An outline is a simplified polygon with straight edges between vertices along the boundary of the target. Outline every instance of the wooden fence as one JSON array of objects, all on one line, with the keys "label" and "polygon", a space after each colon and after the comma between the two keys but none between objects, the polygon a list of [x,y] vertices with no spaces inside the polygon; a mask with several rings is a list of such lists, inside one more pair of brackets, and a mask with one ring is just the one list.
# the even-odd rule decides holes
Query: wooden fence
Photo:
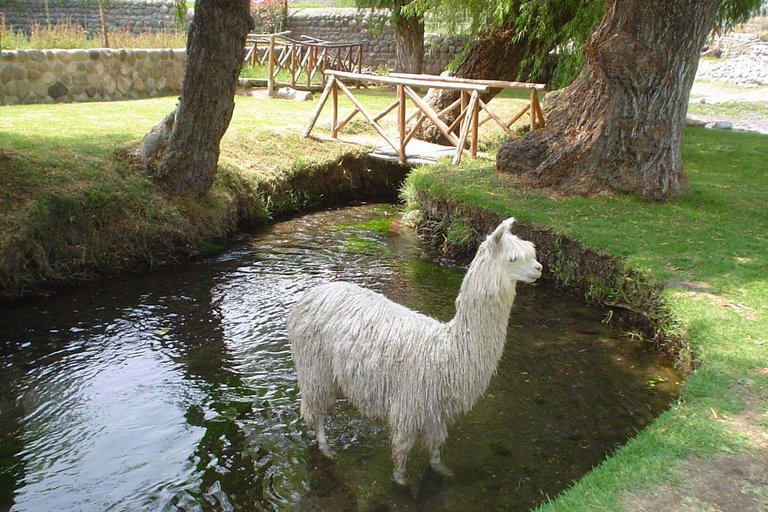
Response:
[{"label": "wooden fence", "polygon": [[[454,164],[459,164],[469,139],[469,155],[473,158],[477,157],[478,128],[492,119],[511,137],[516,136],[510,127],[527,112],[530,116],[530,130],[546,126],[537,93],[546,89],[544,84],[486,80],[477,80],[428,75],[393,73],[388,76],[376,76],[340,71],[326,70],[325,74],[329,77],[314,113],[304,129],[303,136],[309,136],[328,98],[332,99],[331,137],[336,139],[341,131],[359,112],[396,153],[401,164],[406,162],[406,147],[427,119],[435,125],[455,149],[453,159]],[[488,104],[480,99],[480,94],[491,88],[530,90],[530,99],[527,105],[506,121],[490,110]],[[344,82],[368,82],[396,86],[397,98],[379,114],[373,116],[354,95]],[[460,98],[443,110],[435,112],[413,88],[432,88],[460,92]],[[396,109],[398,134],[396,140],[384,131],[378,121]],[[352,112],[339,122],[338,101],[339,90],[345,94],[354,105]],[[442,118],[457,109],[458,113],[449,124]],[[417,108],[407,116],[407,98]],[[485,116],[480,119],[481,111]]]},{"label": "wooden fence", "polygon": [[[268,92],[272,96],[275,86],[289,86],[293,88],[322,89],[326,84],[325,70],[333,70],[361,73],[363,56],[362,43],[333,43],[303,36],[301,41],[287,37],[290,31],[272,34],[249,34],[246,41],[245,54],[245,62],[254,65],[258,63],[267,67]],[[287,71],[290,81],[278,81],[277,76],[282,71]]]}]

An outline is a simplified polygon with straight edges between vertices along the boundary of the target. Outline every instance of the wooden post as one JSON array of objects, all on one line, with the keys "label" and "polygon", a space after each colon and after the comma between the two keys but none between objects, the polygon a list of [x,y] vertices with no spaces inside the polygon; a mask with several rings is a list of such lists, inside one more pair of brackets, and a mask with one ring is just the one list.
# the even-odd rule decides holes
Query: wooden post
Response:
[{"label": "wooden post", "polygon": [[469,93],[466,91],[462,91],[461,94],[461,104],[459,116],[466,110],[468,105]]},{"label": "wooden post", "polygon": [[471,112],[469,114],[471,115],[470,124],[471,137],[470,140],[470,155],[473,159],[477,157],[478,139],[478,131],[479,127],[478,120],[480,107],[479,104],[480,102],[478,93],[473,90],[472,95],[473,97],[471,103],[473,107]]},{"label": "wooden post", "polygon": [[406,160],[406,152],[405,145],[406,147],[405,136],[406,126],[405,122],[406,112],[406,107],[404,87],[402,84],[398,84],[397,89],[398,105],[397,120],[399,136],[399,142],[398,159],[401,164],[404,164]]},{"label": "wooden post", "polygon": [[268,75],[267,84],[268,96],[274,96],[274,52],[275,38],[272,34],[269,38],[268,55],[267,59],[268,63]]},{"label": "wooden post", "polygon": [[338,139],[338,87],[335,79],[332,84],[332,88],[331,92],[332,96],[332,114],[331,135],[333,139]]},{"label": "wooden post", "polygon": [[291,87],[295,89],[296,79],[296,75],[295,71],[296,63],[296,56],[295,43],[291,41],[291,50],[290,65],[291,83]]},{"label": "wooden post", "polygon": [[327,64],[327,56],[328,50],[326,46],[322,51],[321,56],[320,66],[321,82],[321,86],[325,84],[325,72],[324,74]]},{"label": "wooden post", "polygon": [[530,131],[534,131],[536,128],[536,101],[537,97],[535,89],[531,88],[530,91],[530,107],[529,111],[530,115]]},{"label": "wooden post", "polygon": [[[362,45],[358,45],[358,49],[357,66],[356,73],[362,73],[362,66],[363,52]],[[357,88],[363,87],[362,86],[362,82],[358,80],[357,84]]]},{"label": "wooden post", "polygon": [[318,102],[316,109],[303,131],[302,134],[303,137],[308,137],[311,131],[318,119],[326,101],[330,93],[331,88],[335,85],[336,78],[332,76],[328,82]]},{"label": "wooden post", "polygon": [[307,65],[306,74],[306,85],[309,90],[311,87],[311,77],[314,72],[316,64],[316,59],[317,49],[315,46],[311,46],[309,50],[309,57]]}]

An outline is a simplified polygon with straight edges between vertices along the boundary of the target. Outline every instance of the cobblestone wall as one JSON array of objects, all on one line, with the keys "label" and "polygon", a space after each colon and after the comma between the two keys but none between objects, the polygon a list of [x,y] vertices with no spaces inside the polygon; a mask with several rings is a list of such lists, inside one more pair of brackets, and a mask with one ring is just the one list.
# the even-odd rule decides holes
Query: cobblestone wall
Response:
[{"label": "cobblestone wall", "polygon": [[2,51],[0,58],[0,104],[39,103],[133,99],[180,93],[186,53],[181,49],[151,49],[125,50],[95,49],[91,50],[26,50]]},{"label": "cobblestone wall", "polygon": [[[46,3],[41,0],[0,0],[0,12],[4,13],[6,26],[12,25],[14,29],[29,32],[33,24],[55,24],[59,21],[68,21],[81,26],[90,32],[101,32],[100,16],[96,1],[86,3],[79,0],[50,0]],[[173,0],[110,0],[109,6],[105,9],[108,27],[118,30],[127,29],[134,33],[151,32],[162,30],[179,30],[174,23]]]},{"label": "cobblestone wall", "polygon": [[[288,17],[287,29],[291,30],[293,37],[305,35],[333,42],[350,42],[355,41],[363,43],[364,59],[363,64],[374,69],[382,66],[391,67],[395,59],[394,33],[392,27],[386,22],[385,14],[353,9],[300,9],[292,12]],[[439,74],[445,67],[467,43],[467,37],[461,36],[427,35],[425,39],[425,50],[424,73]]]},{"label": "cobblestone wall", "polygon": [[698,68],[696,78],[702,80],[709,80],[725,82],[740,86],[753,87],[760,85],[768,85],[768,43],[761,41],[756,34],[748,33],[729,33],[710,41],[705,49],[705,56],[711,58],[701,58]]}]

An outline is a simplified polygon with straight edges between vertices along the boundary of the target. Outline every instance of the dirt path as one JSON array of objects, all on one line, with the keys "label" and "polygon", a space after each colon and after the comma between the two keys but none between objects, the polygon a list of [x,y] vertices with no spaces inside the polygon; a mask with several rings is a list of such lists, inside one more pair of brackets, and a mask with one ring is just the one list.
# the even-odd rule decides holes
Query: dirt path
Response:
[{"label": "dirt path", "polygon": [[706,114],[695,113],[689,114],[689,120],[703,124],[721,121],[729,122],[733,125],[733,129],[768,134],[768,86],[760,86],[750,88],[696,81],[693,86],[690,95],[691,104],[702,103],[709,105],[716,105],[726,103],[750,103],[766,106],[758,110],[752,109],[745,109],[737,114],[718,113]]}]

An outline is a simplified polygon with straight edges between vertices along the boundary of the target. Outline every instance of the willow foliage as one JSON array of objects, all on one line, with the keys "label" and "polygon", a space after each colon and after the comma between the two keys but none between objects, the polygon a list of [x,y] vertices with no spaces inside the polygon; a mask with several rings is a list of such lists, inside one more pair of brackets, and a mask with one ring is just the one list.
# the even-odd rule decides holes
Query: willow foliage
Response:
[{"label": "willow foliage", "polygon": [[[428,14],[431,19],[443,24],[452,32],[462,31],[474,35],[490,31],[503,25],[513,28],[513,37],[520,41],[536,41],[520,67],[532,69],[534,75],[555,59],[554,74],[551,81],[554,87],[565,85],[575,78],[583,61],[583,48],[593,29],[601,20],[605,10],[604,0],[415,0],[405,8],[412,13]],[[726,30],[756,14],[763,0],[723,0],[714,29]],[[669,0],[666,5],[674,5],[674,1],[693,1],[689,0]],[[666,4],[658,2],[661,9]]]}]

